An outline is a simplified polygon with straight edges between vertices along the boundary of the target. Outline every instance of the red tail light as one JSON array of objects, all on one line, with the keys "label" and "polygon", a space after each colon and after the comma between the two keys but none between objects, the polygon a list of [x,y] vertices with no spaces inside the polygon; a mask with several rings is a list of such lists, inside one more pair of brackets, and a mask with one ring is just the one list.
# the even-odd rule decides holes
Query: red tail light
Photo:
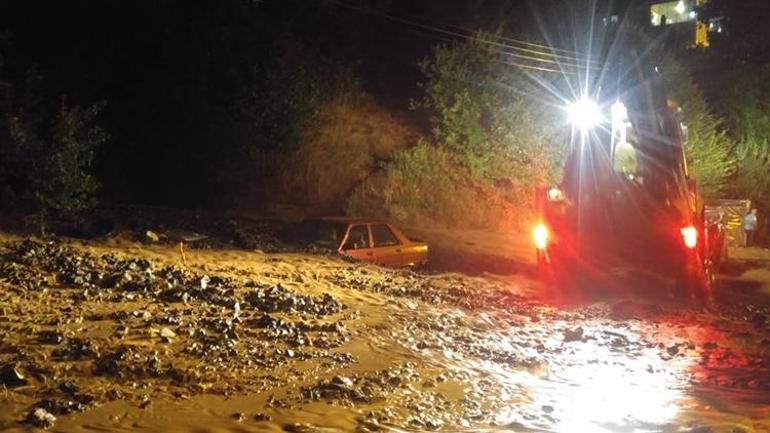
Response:
[{"label": "red tail light", "polygon": [[683,237],[684,243],[687,248],[692,249],[696,248],[698,235],[697,229],[693,226],[687,226],[680,229],[681,233]]},{"label": "red tail light", "polygon": [[536,248],[541,250],[547,247],[549,235],[550,235],[548,227],[541,223],[536,225],[533,229],[533,238]]}]

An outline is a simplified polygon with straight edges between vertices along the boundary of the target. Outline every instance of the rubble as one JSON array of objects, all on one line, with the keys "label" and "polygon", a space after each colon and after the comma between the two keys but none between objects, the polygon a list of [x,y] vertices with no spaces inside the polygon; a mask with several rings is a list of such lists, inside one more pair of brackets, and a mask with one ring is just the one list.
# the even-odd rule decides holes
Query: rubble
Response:
[{"label": "rubble", "polygon": [[[308,265],[306,256],[287,263],[280,257],[258,255],[263,262],[253,269],[213,265],[181,267],[129,253],[100,255],[62,242],[8,242],[0,252],[0,359],[2,383],[18,402],[12,419],[50,428],[58,418],[87,416],[91,408],[116,399],[149,411],[202,394],[228,401],[232,397],[274,394],[266,403],[248,410],[226,406],[221,413],[248,429],[255,426],[278,431],[325,431],[316,419],[302,418],[305,405],[322,403],[340,411],[349,410],[356,414],[356,431],[409,430],[470,430],[496,427],[500,414],[521,416],[504,424],[519,429],[556,429],[565,403],[557,399],[578,385],[580,379],[621,365],[638,381],[668,378],[679,361],[693,366],[692,381],[677,388],[710,386],[750,393],[769,389],[770,361],[760,361],[758,354],[770,349],[764,342],[746,351],[726,343],[720,332],[738,340],[767,342],[766,309],[734,307],[701,339],[665,316],[677,308],[624,306],[634,313],[620,319],[611,306],[555,308],[512,292],[500,282],[474,279],[426,276],[404,271],[383,271],[359,264]],[[751,373],[732,379],[708,372],[736,365]],[[743,327],[731,324],[739,316]]]},{"label": "rubble", "polygon": [[10,388],[26,385],[28,381],[18,365],[11,363],[0,367],[0,383]]},{"label": "rubble", "polygon": [[52,414],[42,408],[35,408],[27,415],[26,422],[36,427],[44,429],[49,429],[53,427],[56,421],[56,417]]}]

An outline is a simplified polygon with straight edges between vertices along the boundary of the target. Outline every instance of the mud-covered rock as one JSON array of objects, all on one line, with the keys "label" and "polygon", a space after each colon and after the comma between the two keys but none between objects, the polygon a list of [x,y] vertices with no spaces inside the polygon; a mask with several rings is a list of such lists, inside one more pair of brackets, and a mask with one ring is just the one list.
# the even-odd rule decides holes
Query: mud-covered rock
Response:
[{"label": "mud-covered rock", "polygon": [[10,363],[0,367],[0,383],[4,385],[9,388],[13,388],[25,385],[29,382],[28,381],[20,366],[14,363]]},{"label": "mud-covered rock", "polygon": [[43,408],[33,408],[29,413],[25,420],[27,423],[39,428],[46,429],[52,428],[56,421],[56,417],[45,409]]},{"label": "mud-covered rock", "polygon": [[53,357],[62,360],[77,360],[86,359],[98,356],[98,351],[91,341],[79,338],[72,338],[67,341],[65,347],[54,349],[52,353]]},{"label": "mud-covered rock", "polygon": [[329,294],[325,294],[321,297],[314,297],[306,295],[299,295],[279,284],[271,287],[256,287],[246,295],[245,299],[246,303],[253,308],[263,312],[271,313],[276,312],[301,312],[313,314],[321,316],[339,313],[345,307],[333,297]]}]

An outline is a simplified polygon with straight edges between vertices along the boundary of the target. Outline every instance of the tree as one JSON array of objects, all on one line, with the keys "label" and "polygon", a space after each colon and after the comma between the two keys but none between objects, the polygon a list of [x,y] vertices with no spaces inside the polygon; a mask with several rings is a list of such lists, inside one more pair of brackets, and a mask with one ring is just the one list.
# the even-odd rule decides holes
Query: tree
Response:
[{"label": "tree", "polygon": [[29,206],[40,218],[41,232],[45,232],[48,217],[52,215],[68,215],[93,207],[98,183],[90,172],[95,152],[99,146],[108,140],[109,136],[103,129],[93,123],[104,106],[104,101],[85,107],[69,104],[63,96],[58,107],[50,112],[41,107],[45,106],[35,93],[35,83],[39,78],[31,73],[26,88],[26,96],[8,118],[9,149],[3,149],[6,156],[2,162],[4,167],[2,171],[15,180],[17,203]]},{"label": "tree", "polygon": [[554,167],[554,158],[542,130],[538,128],[533,115],[535,104],[518,91],[525,79],[517,70],[507,65],[504,56],[497,48],[498,36],[480,33],[469,40],[451,45],[438,45],[432,55],[419,63],[426,80],[421,84],[425,95],[413,105],[425,110],[429,114],[433,138],[437,144],[450,152],[476,177],[492,184],[509,186],[506,196],[518,204],[528,203],[533,186],[542,184],[551,177]]},{"label": "tree", "polygon": [[686,151],[691,174],[698,182],[701,192],[708,198],[722,197],[728,189],[731,177],[736,170],[736,159],[734,155],[734,143],[724,130],[722,119],[713,114],[702,92],[688,72],[671,54],[661,50],[659,53],[662,59],[662,71],[666,88],[670,95],[682,108],[681,119],[688,128],[688,140]]},{"label": "tree", "polygon": [[[729,192],[733,197],[750,199],[764,215],[770,214],[770,82],[766,81],[770,73],[770,64],[763,65],[753,64],[735,64],[729,70],[714,76],[706,83],[712,104],[725,119],[728,133],[736,141],[736,151],[737,167],[735,173],[731,178]],[[765,237],[768,233],[767,225],[759,228]]]}]

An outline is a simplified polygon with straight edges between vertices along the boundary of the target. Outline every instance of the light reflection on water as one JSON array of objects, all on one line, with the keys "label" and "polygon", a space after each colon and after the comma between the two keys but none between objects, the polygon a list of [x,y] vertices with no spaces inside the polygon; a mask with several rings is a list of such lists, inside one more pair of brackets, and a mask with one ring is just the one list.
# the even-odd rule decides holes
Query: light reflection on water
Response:
[{"label": "light reflection on water", "polygon": [[[612,345],[600,344],[593,340],[562,344],[559,334],[545,345],[550,348],[541,357],[547,358],[547,369],[529,372],[514,366],[510,368],[493,362],[475,362],[468,360],[473,370],[493,376],[500,384],[499,399],[510,401],[510,405],[502,405],[495,416],[495,424],[502,426],[520,426],[526,429],[559,433],[585,432],[590,433],[637,433],[669,430],[676,423],[680,410],[688,403],[687,386],[694,359],[689,356],[681,356],[668,360],[662,360],[658,348],[636,345],[632,351],[625,347],[614,350]],[[631,328],[628,337],[633,341],[639,340]],[[513,344],[503,336],[501,344]]]}]

